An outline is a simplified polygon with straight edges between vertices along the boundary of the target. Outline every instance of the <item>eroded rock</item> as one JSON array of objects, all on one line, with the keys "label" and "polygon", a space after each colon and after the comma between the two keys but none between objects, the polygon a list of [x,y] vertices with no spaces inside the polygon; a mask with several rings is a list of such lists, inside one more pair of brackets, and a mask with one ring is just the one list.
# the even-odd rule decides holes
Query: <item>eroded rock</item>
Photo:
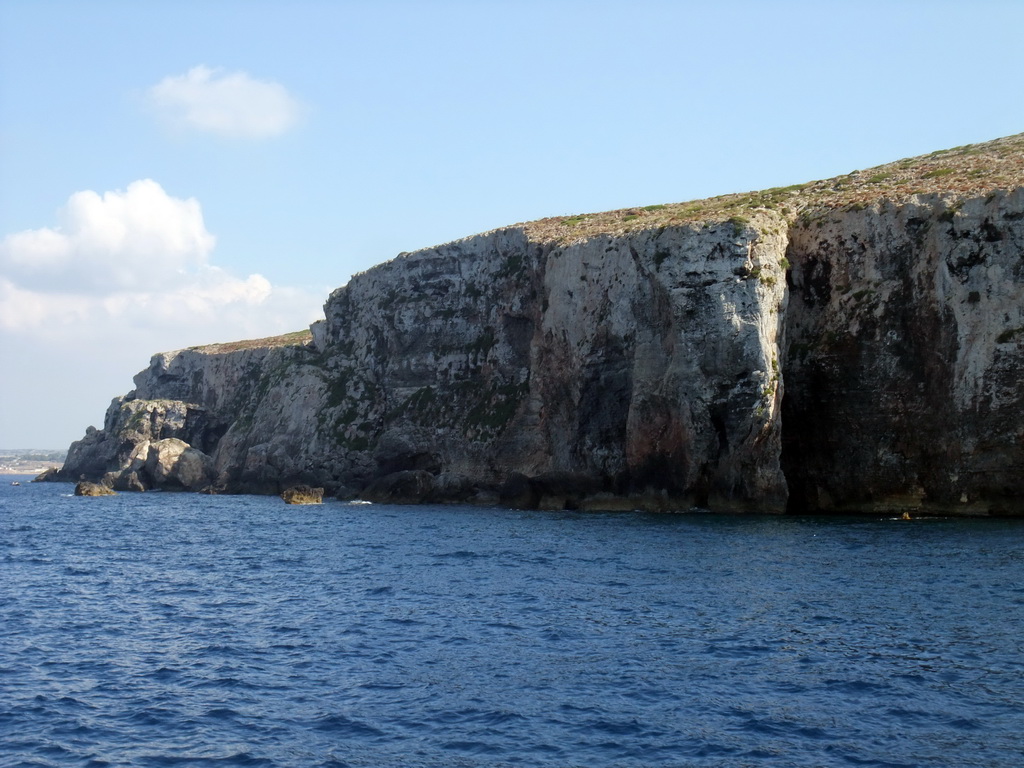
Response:
[{"label": "eroded rock", "polygon": [[211,458],[175,437],[156,441],[150,444],[145,466],[145,470],[155,486],[167,489],[179,488],[196,491],[210,485],[213,478],[213,470]]},{"label": "eroded rock", "polygon": [[434,478],[430,473],[423,470],[407,470],[393,473],[377,479],[361,494],[363,499],[377,503],[404,504],[418,504],[427,500],[434,491]]},{"label": "eroded rock", "polygon": [[74,496],[103,496],[116,495],[112,489],[104,485],[87,481],[81,481],[75,485]]},{"label": "eroded rock", "polygon": [[300,485],[285,489],[280,495],[283,500],[289,504],[321,504],[323,499],[324,492],[324,488],[316,488],[305,485]]}]

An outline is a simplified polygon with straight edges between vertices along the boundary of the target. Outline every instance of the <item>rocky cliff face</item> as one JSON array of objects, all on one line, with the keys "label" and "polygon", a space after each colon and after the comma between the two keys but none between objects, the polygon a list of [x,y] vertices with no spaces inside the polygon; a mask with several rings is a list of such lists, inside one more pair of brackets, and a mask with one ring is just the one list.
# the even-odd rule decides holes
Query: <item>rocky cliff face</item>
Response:
[{"label": "rocky cliff face", "polygon": [[[948,182],[943,194],[918,194],[890,186],[864,198],[864,184],[880,185],[880,173],[852,186],[858,198],[834,199],[844,181],[708,201],[519,225],[409,254],[363,273],[332,294],[310,335],[158,354],[137,378],[135,391],[113,402],[103,427],[73,445],[62,476],[100,478],[120,488],[175,487],[270,493],[300,483],[381,500],[497,502],[532,507],[685,509],[694,506],[726,511],[907,509],[975,513],[1020,513],[1024,476],[1024,394],[1018,380],[1024,367],[1024,189],[950,185],[962,177],[980,183],[974,166],[929,177],[926,163],[920,175]],[[984,156],[994,168],[1006,145],[997,143]],[[903,184],[907,165],[886,173]]]},{"label": "rocky cliff face", "polygon": [[921,508],[937,512],[1020,513],[1024,507],[1024,188],[968,199],[930,195],[901,206],[881,202],[861,210],[832,211],[802,222],[791,230],[790,258],[793,264],[785,374],[789,393],[783,407],[784,439],[783,461],[795,509]]}]

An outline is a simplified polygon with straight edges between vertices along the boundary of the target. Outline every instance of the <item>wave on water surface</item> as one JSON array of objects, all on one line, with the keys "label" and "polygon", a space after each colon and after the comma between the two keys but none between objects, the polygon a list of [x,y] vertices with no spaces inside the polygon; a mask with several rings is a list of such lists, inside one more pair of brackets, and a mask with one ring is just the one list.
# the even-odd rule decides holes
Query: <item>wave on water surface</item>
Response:
[{"label": "wave on water surface", "polygon": [[1022,651],[1024,523],[1016,521],[777,518],[521,512],[491,509],[342,504],[294,507],[273,498],[131,493],[99,499],[69,497],[61,485],[0,487],[0,765],[7,766],[687,766],[1018,766],[1024,718],[1024,658]]}]

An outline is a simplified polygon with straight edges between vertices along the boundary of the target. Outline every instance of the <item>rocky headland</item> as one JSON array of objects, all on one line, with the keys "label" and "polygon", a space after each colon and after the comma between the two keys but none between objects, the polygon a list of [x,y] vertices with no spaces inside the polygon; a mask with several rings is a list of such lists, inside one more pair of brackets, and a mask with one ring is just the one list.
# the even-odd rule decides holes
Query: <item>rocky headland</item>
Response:
[{"label": "rocky headland", "polygon": [[72,445],[58,479],[96,481],[118,490],[172,489],[277,494],[297,484],[376,501],[497,503],[532,508],[752,511],[903,511],[941,514],[1020,515],[1024,508],[1024,134],[902,161],[809,184],[700,201],[551,219],[516,225],[400,256],[356,276],[332,294],[310,332],[161,353],[135,379],[135,390],[111,402],[103,426]]}]

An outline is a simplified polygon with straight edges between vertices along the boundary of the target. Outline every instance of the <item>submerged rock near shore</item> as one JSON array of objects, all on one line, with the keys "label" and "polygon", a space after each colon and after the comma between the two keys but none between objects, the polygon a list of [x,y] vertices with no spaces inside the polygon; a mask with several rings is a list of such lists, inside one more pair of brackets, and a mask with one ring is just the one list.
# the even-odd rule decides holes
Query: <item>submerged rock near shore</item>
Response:
[{"label": "submerged rock near shore", "polygon": [[104,485],[87,481],[81,481],[76,484],[74,491],[75,496],[93,497],[115,495],[115,492],[108,487]]},{"label": "submerged rock near shore", "polygon": [[111,403],[103,426],[72,446],[60,477],[97,479],[117,489],[168,487],[276,494],[297,484],[325,488],[329,493],[401,503],[460,501],[542,508],[750,511],[889,510],[976,514],[1024,514],[1024,135],[795,187],[695,202],[541,221],[502,229],[401,256],[353,278],[328,298],[324,317],[308,333],[161,353],[135,379],[135,390]]},{"label": "submerged rock near shore", "polygon": [[289,504],[303,505],[314,504],[322,504],[324,488],[313,488],[309,486],[293,486],[285,489],[280,495],[283,501]]}]

